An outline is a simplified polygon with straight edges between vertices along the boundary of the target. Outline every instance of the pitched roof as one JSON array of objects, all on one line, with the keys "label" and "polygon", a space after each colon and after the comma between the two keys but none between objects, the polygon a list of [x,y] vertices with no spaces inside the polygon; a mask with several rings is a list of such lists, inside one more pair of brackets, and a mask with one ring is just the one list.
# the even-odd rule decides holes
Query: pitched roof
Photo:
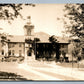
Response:
[{"label": "pitched roof", "polygon": [[[50,43],[49,40],[50,35],[43,32],[38,32],[34,34],[33,38],[40,38],[40,42],[43,43],[41,42],[46,43]],[[25,36],[19,35],[15,35],[13,36],[6,37],[11,41],[9,42],[25,42]],[[61,37],[55,36],[55,37],[59,42],[60,43],[69,43],[68,40],[70,39],[67,37]]]},{"label": "pitched roof", "polygon": [[45,43],[50,41],[48,40],[50,36],[49,34],[42,32],[37,32],[36,34],[35,32],[35,37],[37,38],[41,38],[40,39],[41,44],[43,41]]},{"label": "pitched roof", "polygon": [[24,36],[16,35],[15,35],[7,38],[11,41],[9,42],[25,42],[25,37]]},{"label": "pitched roof", "polygon": [[59,42],[60,43],[69,43],[69,38],[67,37],[59,37],[55,36],[55,37]]},{"label": "pitched roof", "polygon": [[[43,32],[38,32],[34,34],[33,38],[40,38],[40,42],[46,42],[44,43],[49,42],[48,38],[49,40],[49,35]],[[25,36],[19,35],[13,35],[15,36],[10,36],[7,38],[11,41],[9,42],[25,42]]]}]

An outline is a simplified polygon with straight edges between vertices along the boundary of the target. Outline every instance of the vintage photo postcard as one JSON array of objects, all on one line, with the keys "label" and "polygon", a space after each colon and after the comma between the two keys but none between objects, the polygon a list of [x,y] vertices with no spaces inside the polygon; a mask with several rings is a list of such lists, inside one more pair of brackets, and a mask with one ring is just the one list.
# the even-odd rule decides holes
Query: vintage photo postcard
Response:
[{"label": "vintage photo postcard", "polygon": [[84,4],[0,4],[0,81],[84,81]]}]

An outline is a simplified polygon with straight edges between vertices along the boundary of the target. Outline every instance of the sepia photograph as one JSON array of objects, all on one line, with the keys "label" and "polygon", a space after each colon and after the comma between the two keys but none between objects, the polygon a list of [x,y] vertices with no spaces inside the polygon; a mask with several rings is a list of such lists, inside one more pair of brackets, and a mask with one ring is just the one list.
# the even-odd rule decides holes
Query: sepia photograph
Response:
[{"label": "sepia photograph", "polygon": [[31,3],[33,4],[0,4],[0,81],[84,81],[84,33],[84,4],[35,4]]}]

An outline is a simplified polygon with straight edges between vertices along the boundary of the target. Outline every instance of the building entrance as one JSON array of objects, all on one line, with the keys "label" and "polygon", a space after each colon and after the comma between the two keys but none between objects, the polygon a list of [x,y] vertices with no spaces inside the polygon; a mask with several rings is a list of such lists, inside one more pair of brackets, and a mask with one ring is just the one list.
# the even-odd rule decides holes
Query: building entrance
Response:
[{"label": "building entrance", "polygon": [[32,51],[31,47],[28,51],[27,49],[27,56],[32,56]]}]

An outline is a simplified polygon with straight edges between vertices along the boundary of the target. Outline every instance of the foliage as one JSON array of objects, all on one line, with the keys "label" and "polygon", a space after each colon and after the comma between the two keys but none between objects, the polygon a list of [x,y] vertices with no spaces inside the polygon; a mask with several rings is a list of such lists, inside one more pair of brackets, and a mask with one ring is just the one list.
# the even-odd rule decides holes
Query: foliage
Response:
[{"label": "foliage", "polygon": [[38,38],[34,38],[34,40],[29,39],[25,39],[25,42],[30,43],[35,43],[41,40]]},{"label": "foliage", "polygon": [[34,42],[30,39],[25,39],[25,42],[27,43],[31,43]]},{"label": "foliage", "polygon": [[41,40],[38,38],[34,38],[34,42],[39,42]]},{"label": "foliage", "polygon": [[49,41],[51,42],[53,47],[52,46],[53,50],[56,50],[56,43],[58,43],[57,37],[56,39],[54,35],[53,34],[50,38],[49,36]]},{"label": "foliage", "polygon": [[23,8],[24,5],[27,6],[34,6],[32,7],[36,6],[33,4],[0,4],[0,19],[6,20],[10,21],[8,20],[13,20],[19,16],[22,18],[23,18],[23,17],[20,12]]},{"label": "foliage", "polygon": [[[19,15],[20,15],[19,11],[22,9],[21,5],[23,4],[0,4],[0,19],[4,19],[4,20],[8,19],[12,19],[12,20]],[[12,12],[11,13],[10,8],[12,8]]]},{"label": "foliage", "polygon": [[6,37],[5,36],[1,36],[1,40],[2,39],[6,40]]},{"label": "foliage", "polygon": [[52,43],[57,43],[58,42],[54,35],[53,34],[50,38],[49,36],[49,41]]},{"label": "foliage", "polygon": [[[66,4],[65,7],[64,11],[67,13],[64,15],[64,22],[66,30],[66,31],[71,33],[73,35],[71,36],[76,36],[80,38],[84,38],[84,4]],[[65,19],[66,17],[67,19],[68,20]]]},{"label": "foliage", "polygon": [[9,36],[10,38],[10,35],[6,35],[6,33],[1,33],[0,36],[2,44],[5,45],[6,41],[7,42],[11,40],[7,38]]},{"label": "foliage", "polygon": [[40,41],[40,38],[34,38],[32,46],[34,51],[37,52],[35,51],[36,45],[36,43]]},{"label": "foliage", "polygon": [[22,77],[21,75],[17,75],[16,73],[4,72],[0,71],[0,75],[2,78],[0,80],[11,81],[16,81],[27,80],[27,79]]},{"label": "foliage", "polygon": [[81,53],[80,55],[80,44],[79,43],[75,43],[74,50],[73,48],[72,53],[73,57],[80,57]]},{"label": "foliage", "polygon": [[52,58],[55,58],[56,56],[56,43],[58,43],[59,42],[55,36],[53,34],[50,38],[49,36],[49,40],[52,44],[52,51],[51,49]]},{"label": "foliage", "polygon": [[1,41],[2,45],[6,45],[5,44],[7,40],[7,37],[3,35],[1,35],[0,39],[1,37]]},{"label": "foliage", "polygon": [[74,48],[72,52],[73,56],[77,57],[78,56],[79,56],[81,48],[84,43],[84,4],[66,4],[65,7],[64,11],[65,13],[64,18],[62,18],[63,22],[64,22],[65,32],[70,34],[71,37],[77,37],[78,39],[79,40],[75,39],[74,41],[74,45],[75,44]]}]

